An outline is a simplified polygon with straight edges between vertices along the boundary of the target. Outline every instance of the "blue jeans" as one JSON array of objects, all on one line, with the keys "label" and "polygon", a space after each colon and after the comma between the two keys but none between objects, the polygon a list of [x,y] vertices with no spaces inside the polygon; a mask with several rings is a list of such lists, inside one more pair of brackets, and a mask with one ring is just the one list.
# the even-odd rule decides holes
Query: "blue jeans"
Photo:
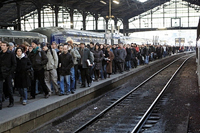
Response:
[{"label": "blue jeans", "polygon": [[145,64],[148,64],[149,62],[149,56],[146,56],[145,60]]},{"label": "blue jeans", "polygon": [[106,67],[108,65],[104,64],[106,65],[103,65],[100,72],[101,76],[101,79],[107,78],[105,77],[107,72]]},{"label": "blue jeans", "polygon": [[19,93],[23,100],[23,102],[27,102],[27,88],[17,88],[19,89]]},{"label": "blue jeans", "polygon": [[131,67],[131,61],[129,60],[130,61],[126,61],[126,68],[128,71]]},{"label": "blue jeans", "polygon": [[61,89],[60,93],[63,94],[64,94],[65,90],[64,85],[64,79],[66,81],[67,87],[67,92],[71,92],[70,87],[70,75],[65,75],[67,76],[60,76],[60,89]]},{"label": "blue jeans", "polygon": [[76,81],[75,76],[75,71],[73,66],[70,71],[70,75],[71,83],[70,89],[73,91],[75,91],[75,79]]},{"label": "blue jeans", "polygon": [[165,50],[163,53],[163,57],[166,57],[167,53]]}]

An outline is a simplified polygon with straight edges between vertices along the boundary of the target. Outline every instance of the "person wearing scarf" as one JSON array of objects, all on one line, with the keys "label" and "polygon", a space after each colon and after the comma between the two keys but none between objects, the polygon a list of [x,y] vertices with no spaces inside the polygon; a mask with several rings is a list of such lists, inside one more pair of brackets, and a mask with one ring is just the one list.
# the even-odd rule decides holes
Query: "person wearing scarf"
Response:
[{"label": "person wearing scarf", "polygon": [[31,69],[31,63],[29,59],[25,56],[24,49],[22,47],[18,47],[16,50],[16,56],[17,66],[15,72],[15,87],[19,90],[20,98],[20,103],[21,101],[23,105],[26,105],[27,103],[27,91],[28,87],[32,86],[31,85],[31,81],[28,75],[28,70]]}]

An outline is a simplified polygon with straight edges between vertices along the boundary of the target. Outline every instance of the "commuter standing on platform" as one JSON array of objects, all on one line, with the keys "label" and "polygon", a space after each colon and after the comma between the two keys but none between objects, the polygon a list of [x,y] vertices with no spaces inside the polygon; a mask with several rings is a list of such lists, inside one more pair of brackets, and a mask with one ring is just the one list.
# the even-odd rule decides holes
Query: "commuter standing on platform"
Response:
[{"label": "commuter standing on platform", "polygon": [[110,77],[110,76],[112,73],[112,62],[114,58],[114,56],[113,52],[110,51],[111,47],[109,46],[107,47],[108,55],[107,64],[106,68],[108,76],[109,79]]},{"label": "commuter standing on platform", "polygon": [[95,81],[97,81],[98,83],[101,67],[102,69],[102,61],[104,57],[103,58],[103,54],[102,50],[100,50],[99,46],[101,46],[97,43],[95,46],[95,48],[93,52],[94,58],[94,67]]},{"label": "commuter standing on platform", "polygon": [[71,79],[71,87],[72,93],[74,93],[76,89],[76,78],[78,74],[77,75],[78,71],[78,61],[81,57],[77,49],[75,48],[74,47],[73,43],[69,45],[69,49],[70,53],[72,56],[74,65],[71,69],[70,73]]},{"label": "commuter standing on platform", "polygon": [[70,85],[71,80],[70,77],[70,71],[74,64],[73,61],[71,54],[68,51],[68,47],[66,44],[63,49],[63,53],[61,53],[61,55],[59,57],[59,66],[60,70],[59,68],[60,72],[59,70],[60,74],[60,88],[61,88],[60,92],[60,96],[64,95],[65,93],[65,88],[64,81],[66,81],[67,85],[66,84],[67,90],[66,94],[69,95],[67,94],[73,93],[73,90],[71,90]]},{"label": "commuter standing on platform", "polygon": [[45,98],[47,98],[51,95],[49,95],[49,91],[47,85],[45,84],[44,77],[44,65],[46,65],[48,61],[48,59],[45,52],[38,46],[38,42],[35,40],[33,40],[31,44],[33,48],[33,49],[29,54],[29,56],[28,56],[32,64],[32,66],[34,70],[34,80],[32,81],[31,90],[31,95],[30,99],[35,99],[35,95],[36,89],[35,91],[36,82],[37,78],[39,80],[40,84],[41,85],[43,90],[45,94]]},{"label": "commuter standing on platform", "polygon": [[24,49],[22,47],[18,47],[16,50],[16,56],[17,66],[16,68],[14,82],[15,80],[15,86],[19,91],[21,97],[20,100],[24,106],[25,105],[27,104],[27,91],[28,87],[32,86],[31,85],[31,81],[28,75],[28,70],[32,69],[31,68],[31,63],[29,59],[26,55],[25,56]]},{"label": "commuter standing on platform", "polygon": [[58,66],[58,59],[57,52],[49,46],[46,46],[48,45],[44,43],[40,44],[43,45],[43,52],[44,50],[47,56],[48,60],[48,61],[44,68],[45,70],[44,74],[45,76],[45,82],[47,86],[50,93],[52,92],[51,86],[51,82],[52,83],[55,90],[55,94],[58,95],[59,93],[57,81],[57,72],[56,70]]},{"label": "commuter standing on platform", "polygon": [[80,47],[79,52],[81,56],[81,60],[80,58],[78,65],[79,63],[79,67],[81,71],[81,75],[82,83],[81,88],[82,88],[86,87],[86,83],[85,82],[87,81],[85,81],[87,78],[88,87],[90,87],[91,86],[89,72],[89,65],[91,65],[92,67],[93,61],[92,63],[92,58],[90,52],[88,48],[85,48],[85,43],[80,43]]},{"label": "commuter standing on platform", "polygon": [[126,51],[123,49],[123,45],[121,44],[119,44],[119,49],[117,51],[117,65],[119,69],[120,73],[123,73],[124,69],[124,65],[126,56]]},{"label": "commuter standing on platform", "polygon": [[3,86],[3,82],[4,80],[7,86],[7,90],[9,98],[9,105],[6,107],[12,107],[14,104],[13,92],[12,83],[12,75],[14,72],[16,68],[16,58],[14,53],[8,50],[9,48],[9,44],[6,42],[2,41],[1,45],[0,58],[0,111],[2,108],[2,102]]},{"label": "commuter standing on platform", "polygon": [[117,52],[118,48],[117,50],[115,43],[112,48],[113,54],[114,54],[114,58],[112,64],[112,69],[114,74],[116,74],[117,70]]}]

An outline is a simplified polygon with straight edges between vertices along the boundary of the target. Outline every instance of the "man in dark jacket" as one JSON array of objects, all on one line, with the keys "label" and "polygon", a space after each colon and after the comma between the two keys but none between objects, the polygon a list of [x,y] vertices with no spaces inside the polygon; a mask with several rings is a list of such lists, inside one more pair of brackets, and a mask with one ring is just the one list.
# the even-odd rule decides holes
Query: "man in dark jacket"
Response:
[{"label": "man in dark jacket", "polygon": [[115,43],[112,48],[113,54],[114,54],[114,58],[112,64],[112,68],[114,75],[117,71],[117,52],[118,48],[117,50]]},{"label": "man in dark jacket", "polygon": [[34,80],[32,81],[31,90],[31,95],[30,99],[35,99],[35,91],[36,79],[38,79],[43,90],[45,94],[45,98],[48,98],[49,96],[49,91],[47,85],[45,84],[44,77],[44,65],[46,65],[48,61],[48,59],[45,52],[41,50],[42,49],[38,47],[38,43],[35,39],[32,43],[33,50],[29,53],[29,56],[28,56],[32,64],[32,66],[34,70]]},{"label": "man in dark jacket", "polygon": [[126,56],[126,52],[123,48],[123,45],[121,44],[119,44],[119,48],[117,52],[117,65],[119,69],[120,73],[123,73],[124,69],[124,65]]},{"label": "man in dark jacket", "polygon": [[5,81],[5,83],[7,87],[7,89],[6,87],[8,93],[9,99],[9,105],[6,107],[12,107],[14,104],[13,92],[12,83],[12,72],[13,74],[16,68],[16,59],[14,53],[9,51],[8,48],[9,48],[9,44],[6,42],[2,41],[0,55],[0,111],[2,108],[2,101],[3,85],[3,81]]},{"label": "man in dark jacket", "polygon": [[80,47],[79,52],[81,56],[81,60],[80,58],[78,65],[79,63],[79,67],[81,71],[81,75],[82,83],[81,88],[82,88],[86,87],[85,82],[86,82],[85,79],[87,79],[88,87],[90,87],[91,86],[89,72],[89,66],[92,66],[93,63],[91,53],[90,55],[90,50],[87,48],[85,48],[85,43],[80,43]]},{"label": "man in dark jacket", "polygon": [[68,50],[68,45],[65,45],[63,49],[63,53],[60,55],[59,56],[59,64],[60,72],[59,70],[60,74],[59,72],[60,76],[60,87],[61,89],[60,93],[60,97],[62,94],[63,96],[65,92],[64,85],[64,80],[66,80],[67,86],[67,90],[66,94],[70,94],[73,90],[71,90],[70,81],[71,83],[70,78],[70,71],[73,66],[74,65],[72,56],[71,55],[68,51],[69,49]]}]

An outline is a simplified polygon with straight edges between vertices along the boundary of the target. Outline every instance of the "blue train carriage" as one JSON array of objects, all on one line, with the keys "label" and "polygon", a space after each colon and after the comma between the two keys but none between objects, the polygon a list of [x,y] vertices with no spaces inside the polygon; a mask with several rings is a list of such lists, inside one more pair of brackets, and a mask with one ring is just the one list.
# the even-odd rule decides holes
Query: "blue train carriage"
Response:
[{"label": "blue train carriage", "polygon": [[43,28],[38,28],[31,31],[43,34],[47,36],[47,41],[51,43],[54,41],[59,44],[67,42],[69,40],[73,40],[74,43],[86,42],[84,43],[88,44],[92,41],[92,42],[96,43],[97,42],[101,43],[105,43],[105,41],[103,33],[92,32],[88,31],[77,30],[64,28],[60,27],[47,27]]},{"label": "blue train carriage", "polygon": [[26,42],[30,43],[34,40],[36,40],[40,42],[45,42],[47,41],[47,37],[46,36],[39,33],[29,32],[21,31],[17,31],[4,29],[0,29],[0,40],[5,41],[11,42],[15,42],[17,44],[21,44],[25,41],[28,41]]}]

